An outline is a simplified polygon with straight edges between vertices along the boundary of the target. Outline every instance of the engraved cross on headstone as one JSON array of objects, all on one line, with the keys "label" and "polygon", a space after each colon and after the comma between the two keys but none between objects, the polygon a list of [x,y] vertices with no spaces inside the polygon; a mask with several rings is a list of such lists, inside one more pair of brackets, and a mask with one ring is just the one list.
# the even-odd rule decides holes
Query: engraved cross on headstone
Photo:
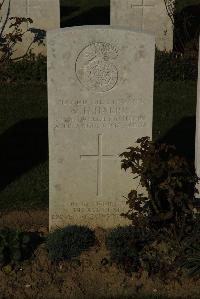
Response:
[{"label": "engraved cross on headstone", "polygon": [[139,3],[137,0],[136,2],[134,1],[136,3],[130,3],[131,8],[140,8],[141,10],[141,23],[140,21],[141,31],[145,30],[144,29],[144,12],[145,8],[150,7],[154,8],[153,7],[155,6],[154,1],[150,0],[150,2],[148,3],[149,0],[139,0]]},{"label": "engraved cross on headstone", "polygon": [[91,154],[85,155],[81,155],[80,158],[83,159],[89,159],[96,160],[97,162],[97,196],[101,196],[102,194],[102,161],[105,159],[111,159],[118,160],[120,158],[116,155],[105,155],[103,154],[102,145],[103,144],[102,140],[103,134],[99,134],[98,137],[98,154],[94,155],[89,155]]}]

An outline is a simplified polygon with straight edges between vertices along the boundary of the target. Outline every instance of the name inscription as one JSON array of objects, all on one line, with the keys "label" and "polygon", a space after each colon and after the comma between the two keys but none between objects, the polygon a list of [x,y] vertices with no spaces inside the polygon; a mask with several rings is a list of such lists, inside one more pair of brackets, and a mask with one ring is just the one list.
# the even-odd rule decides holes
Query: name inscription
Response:
[{"label": "name inscription", "polygon": [[[54,129],[62,129],[103,128],[141,128],[146,127],[146,116],[142,113],[137,113],[137,111],[143,111],[144,100],[140,98],[134,98],[128,97],[125,100],[121,99],[109,100],[97,99],[93,101],[85,99],[69,100],[64,100],[60,99],[57,104],[62,107],[61,112],[65,116],[55,117],[55,122]],[[141,108],[137,109],[139,105]]]}]

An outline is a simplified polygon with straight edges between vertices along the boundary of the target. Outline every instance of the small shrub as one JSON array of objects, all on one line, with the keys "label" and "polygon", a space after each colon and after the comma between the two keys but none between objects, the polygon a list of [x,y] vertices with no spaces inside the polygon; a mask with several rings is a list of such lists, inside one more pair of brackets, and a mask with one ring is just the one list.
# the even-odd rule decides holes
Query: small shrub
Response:
[{"label": "small shrub", "polygon": [[197,244],[193,245],[192,244],[189,248],[191,252],[191,254],[188,254],[188,255],[185,260],[181,265],[182,267],[186,269],[188,276],[192,277],[197,276],[199,279],[200,275],[200,243],[198,242]]},{"label": "small shrub", "polygon": [[13,82],[11,83],[22,82],[26,82],[28,81],[35,82],[39,81],[40,82],[46,83],[47,69],[46,71],[47,66],[47,62],[46,57],[40,54],[36,56],[35,54],[29,54],[24,58],[18,61],[14,62],[15,61],[11,61],[8,63],[0,64],[0,70],[2,74],[1,78],[0,79],[0,83],[7,83]]},{"label": "small shrub", "polygon": [[182,242],[182,248],[183,248],[181,256],[180,265],[183,269],[185,269],[188,275],[192,277],[193,276],[200,276],[200,242],[199,238],[200,234],[200,216],[199,213],[191,224],[191,227],[189,231],[186,235]]},{"label": "small shrub", "polygon": [[160,279],[164,280],[170,277],[170,273],[173,272],[178,269],[177,258],[177,256],[179,252],[175,242],[174,241],[167,238],[164,240],[156,240],[152,242],[146,246],[144,248],[140,253],[140,257],[143,270],[144,268],[148,273],[149,277],[153,276],[158,275]]},{"label": "small shrub", "polygon": [[106,237],[106,246],[110,252],[111,260],[121,267],[127,272],[136,272],[140,269],[141,265],[139,253],[143,248],[153,237],[152,233],[148,230],[142,229],[129,225],[130,226],[119,227],[112,229]]},{"label": "small shrub", "polygon": [[186,220],[193,218],[193,204],[194,194],[198,192],[195,186],[200,179],[196,176],[194,168],[185,158],[178,155],[174,146],[152,142],[149,137],[144,137],[136,141],[141,146],[129,147],[129,151],[121,154],[120,156],[123,157],[122,164],[122,168],[126,170],[130,168],[135,177],[139,177],[141,186],[146,189],[147,195],[139,193],[135,190],[133,190],[129,193],[127,202],[130,208],[128,212],[121,215],[131,220],[134,225],[142,225],[157,228],[170,228],[177,235],[181,238],[182,227],[185,225]]},{"label": "small shrub", "polygon": [[95,235],[94,231],[90,229],[85,226],[81,226],[73,225],[72,226],[68,226],[64,228],[55,230],[55,231],[49,234],[46,240],[46,245],[48,250],[49,256],[49,258],[53,261],[58,261],[66,259],[71,259],[80,255],[82,251],[86,250],[90,247],[94,245],[95,241]]},{"label": "small shrub", "polygon": [[0,231],[0,265],[3,266],[9,264],[14,264],[17,262],[22,261],[28,258],[32,255],[33,251],[39,243],[41,240],[41,238],[33,233],[28,233],[17,230],[6,228],[1,230]]},{"label": "small shrub", "polygon": [[[7,4],[4,0],[0,2],[0,13],[3,9],[4,5],[8,5],[5,12],[5,19],[0,15],[0,21],[2,25],[0,29],[0,63],[7,63],[13,60],[19,60],[25,57],[30,53],[32,45],[36,43],[36,44],[41,45],[39,44],[44,44],[44,40],[46,33],[45,31],[37,28],[30,28],[24,31],[22,25],[25,24],[30,24],[34,22],[31,18],[19,17],[10,17],[11,7],[11,0],[9,0]],[[33,33],[33,38],[28,46],[26,51],[24,55],[18,57],[12,58],[13,55],[16,50],[16,46],[23,41],[23,37],[28,32]],[[9,32],[6,30],[9,29]]]}]

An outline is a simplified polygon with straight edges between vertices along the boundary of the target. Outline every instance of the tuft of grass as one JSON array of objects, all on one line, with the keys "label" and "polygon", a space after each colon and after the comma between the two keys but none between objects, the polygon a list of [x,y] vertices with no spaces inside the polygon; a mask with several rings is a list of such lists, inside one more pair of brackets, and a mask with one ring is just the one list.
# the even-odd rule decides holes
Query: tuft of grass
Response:
[{"label": "tuft of grass", "polygon": [[46,241],[46,247],[47,247],[50,260],[54,261],[69,260],[80,255],[84,251],[89,249],[89,247],[93,246],[95,242],[95,232],[87,227],[86,226],[70,225],[63,228],[55,230],[48,235]]}]

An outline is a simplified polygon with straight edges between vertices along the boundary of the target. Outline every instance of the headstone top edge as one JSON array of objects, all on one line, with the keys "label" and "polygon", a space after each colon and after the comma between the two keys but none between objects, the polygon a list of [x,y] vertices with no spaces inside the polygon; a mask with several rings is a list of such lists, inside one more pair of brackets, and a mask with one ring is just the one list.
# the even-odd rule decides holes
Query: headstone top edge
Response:
[{"label": "headstone top edge", "polygon": [[155,39],[155,34],[154,34],[150,32],[136,30],[123,26],[118,26],[100,25],[86,25],[82,26],[75,26],[62,28],[56,29],[47,30],[47,33],[48,35],[60,32],[76,31],[91,30],[108,30],[129,32],[133,33],[137,33],[141,35],[146,36],[144,35],[151,37]]}]

